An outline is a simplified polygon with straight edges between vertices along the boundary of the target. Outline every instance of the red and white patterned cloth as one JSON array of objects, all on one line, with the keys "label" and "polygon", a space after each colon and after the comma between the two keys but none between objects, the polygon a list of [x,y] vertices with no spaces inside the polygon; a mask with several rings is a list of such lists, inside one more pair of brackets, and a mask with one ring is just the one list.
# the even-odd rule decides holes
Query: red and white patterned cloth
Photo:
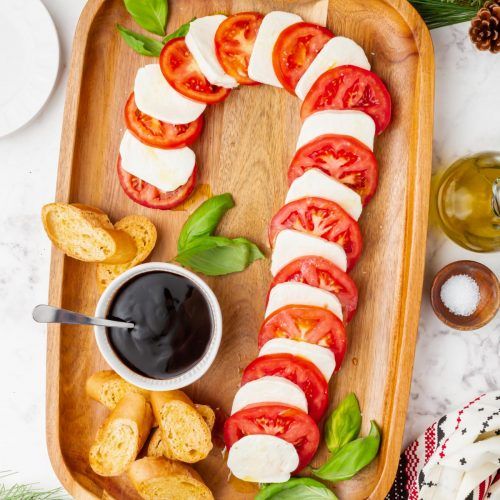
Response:
[{"label": "red and white patterned cloth", "polygon": [[480,395],[459,410],[446,415],[432,425],[401,454],[397,475],[392,488],[385,500],[500,500],[500,391]]}]

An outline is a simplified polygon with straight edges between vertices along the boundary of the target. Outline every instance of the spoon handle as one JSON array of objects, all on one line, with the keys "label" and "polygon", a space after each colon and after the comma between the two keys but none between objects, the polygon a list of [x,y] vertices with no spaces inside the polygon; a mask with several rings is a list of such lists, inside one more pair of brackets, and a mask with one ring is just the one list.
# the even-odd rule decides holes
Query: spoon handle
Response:
[{"label": "spoon handle", "polygon": [[37,305],[33,311],[33,318],[36,322],[43,323],[54,323],[71,324],[92,325],[110,327],[117,327],[130,329],[134,327],[133,323],[124,322],[92,317],[64,309],[55,307],[48,305]]}]

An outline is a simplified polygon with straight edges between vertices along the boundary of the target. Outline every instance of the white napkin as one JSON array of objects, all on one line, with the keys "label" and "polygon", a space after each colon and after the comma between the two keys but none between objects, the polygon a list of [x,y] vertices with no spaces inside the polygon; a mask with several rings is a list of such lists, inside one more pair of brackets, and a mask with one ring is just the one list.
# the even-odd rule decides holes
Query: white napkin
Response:
[{"label": "white napkin", "polygon": [[427,429],[424,434],[411,444],[401,456],[397,476],[387,500],[465,500],[500,499],[500,411],[500,391],[480,395],[461,409],[444,416]]}]

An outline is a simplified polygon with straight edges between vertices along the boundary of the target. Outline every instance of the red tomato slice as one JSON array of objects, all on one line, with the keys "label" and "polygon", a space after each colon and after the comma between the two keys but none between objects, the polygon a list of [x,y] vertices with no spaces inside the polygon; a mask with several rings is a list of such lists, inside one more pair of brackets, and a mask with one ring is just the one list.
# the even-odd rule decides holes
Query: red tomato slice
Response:
[{"label": "red tomato slice", "polygon": [[288,179],[289,185],[306,171],[312,168],[319,169],[355,191],[361,196],[363,205],[367,204],[374,194],[378,183],[378,171],[377,162],[373,153],[370,149],[358,140],[349,136],[325,134],[302,146],[295,154],[288,171]]},{"label": "red tomato slice", "polygon": [[290,282],[298,282],[307,284],[327,291],[336,295],[341,303],[345,322],[348,323],[352,318],[357,308],[358,296],[357,288],[350,276],[327,259],[317,256],[307,256],[295,260],[286,265],[274,278],[271,284],[271,289],[279,283]]},{"label": "red tomato slice", "polygon": [[383,82],[375,73],[356,66],[346,65],[331,69],[322,74],[316,81],[305,98],[301,108],[301,115],[302,121],[313,112],[330,109],[341,110],[350,109],[362,111],[372,117],[375,123],[377,135],[382,133],[389,124],[391,117],[391,97]]},{"label": "red tomato slice", "polygon": [[346,352],[347,344],[347,338],[344,325],[340,319],[327,309],[313,306],[290,305],[279,309],[265,319],[261,327],[258,338],[259,349],[267,342],[274,338],[286,338],[318,345],[330,349],[335,356],[336,365],[335,371],[339,370]]},{"label": "red tomato slice", "polygon": [[226,99],[230,92],[230,89],[225,88],[213,85],[206,79],[188,48],[183,37],[179,37],[170,40],[164,47],[160,55],[159,62],[163,75],[171,86],[180,93],[186,97],[195,101],[210,104],[218,103]]},{"label": "red tomato slice", "polygon": [[277,233],[284,229],[293,229],[311,234],[339,244],[344,248],[347,256],[347,269],[351,270],[361,254],[362,246],[362,239],[360,230],[357,222],[344,210],[336,203],[322,198],[308,197],[285,204],[271,220],[269,231],[269,242],[273,246]]},{"label": "red tomato slice", "polygon": [[320,420],[328,408],[328,385],[322,374],[315,365],[306,359],[289,354],[283,353],[281,354],[266,355],[257,358],[245,368],[242,378],[242,385],[265,376],[277,376],[282,377],[292,382],[302,389],[307,399],[309,415],[316,421]]},{"label": "red tomato slice", "polygon": [[275,73],[279,80],[286,90],[293,94],[297,83],[324,45],[334,36],[332,32],[326,28],[315,24],[304,22],[300,22],[290,26],[281,32],[274,46],[273,53],[273,64]]},{"label": "red tomato slice", "polygon": [[191,144],[197,139],[201,132],[203,127],[203,115],[191,123],[180,125],[175,125],[161,121],[143,113],[137,108],[134,97],[134,93],[132,93],[127,101],[125,108],[125,120],[127,128],[135,137],[143,143],[152,147],[163,149],[169,149],[185,147]]},{"label": "red tomato slice", "polygon": [[258,31],[263,18],[262,14],[255,12],[244,12],[230,16],[220,24],[215,36],[215,44],[217,57],[225,72],[237,80],[239,84],[253,85],[259,84],[248,77],[248,67],[250,58]]},{"label": "red tomato slice", "polygon": [[164,210],[171,209],[179,205],[189,197],[193,190],[196,183],[197,167],[195,166],[193,172],[186,183],[175,190],[170,192],[162,191],[150,184],[134,176],[123,169],[121,165],[121,157],[119,156],[117,164],[117,170],[120,183],[127,196],[137,203],[146,207]]},{"label": "red tomato slice", "polygon": [[249,435],[264,434],[278,437],[292,444],[296,449],[299,456],[299,464],[295,472],[296,474],[311,461],[319,446],[320,433],[317,425],[312,418],[301,410],[282,404],[257,404],[250,405],[235,413],[226,420],[224,428],[224,440],[228,450],[237,441],[243,437]]}]

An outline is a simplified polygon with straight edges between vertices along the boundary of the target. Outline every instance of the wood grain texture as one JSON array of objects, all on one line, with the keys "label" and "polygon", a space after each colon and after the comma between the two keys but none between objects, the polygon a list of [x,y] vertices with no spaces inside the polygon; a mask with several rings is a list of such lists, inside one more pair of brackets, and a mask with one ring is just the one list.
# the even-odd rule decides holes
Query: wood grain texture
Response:
[{"label": "wood grain texture", "polygon": [[[376,420],[383,429],[383,445],[378,460],[350,481],[334,488],[342,499],[383,498],[393,482],[399,456],[411,379],[423,273],[431,159],[434,67],[431,40],[425,25],[405,0],[209,0],[170,0],[169,32],[191,17],[223,12],[287,10],[299,13],[305,20],[325,24],[336,33],[353,38],[365,48],[374,69],[387,84],[394,102],[394,123],[375,144],[380,167],[379,191],[360,219],[365,251],[353,273],[360,295],[358,314],[348,327],[350,343],[344,366],[331,382],[331,401],[334,406],[350,390],[357,394],[365,416],[364,431],[368,430],[370,417]],[[119,0],[89,0],[77,27],[67,93],[57,188],[57,201],[86,203],[104,209],[114,221],[128,214],[139,213],[151,218],[159,230],[159,239],[151,260],[168,261],[175,255],[176,239],[187,213],[153,211],[132,203],[121,190],[114,169],[123,126],[123,108],[139,66],[155,61],[135,54],[116,34],[115,23],[134,26]],[[266,228],[273,214],[282,205],[286,191],[286,170],[292,157],[300,125],[298,100],[283,90],[262,86],[237,89],[224,103],[207,109],[205,131],[194,147],[201,170],[201,183],[208,184],[213,193],[232,192],[237,206],[224,217],[221,233],[248,237],[267,249]],[[100,498],[104,489],[118,499],[136,498],[126,478],[99,478],[90,469],[87,456],[92,440],[107,411],[85,396],[84,381],[95,371],[106,367],[91,334],[79,327],[50,325],[48,339],[47,378],[47,441],[52,464],[62,483],[75,498]],[[257,333],[264,313],[264,301],[270,280],[269,260],[257,262],[244,272],[226,277],[208,279],[222,306],[224,321],[223,341],[215,363],[205,377],[187,390],[194,400],[228,412],[244,368],[257,354]],[[51,268],[50,304],[92,314],[98,298],[94,266],[74,261],[53,250]],[[253,498],[252,490],[237,482],[229,481],[220,446],[216,446],[210,457],[196,467],[219,499]],[[327,455],[323,448],[313,463],[320,464]]]}]

